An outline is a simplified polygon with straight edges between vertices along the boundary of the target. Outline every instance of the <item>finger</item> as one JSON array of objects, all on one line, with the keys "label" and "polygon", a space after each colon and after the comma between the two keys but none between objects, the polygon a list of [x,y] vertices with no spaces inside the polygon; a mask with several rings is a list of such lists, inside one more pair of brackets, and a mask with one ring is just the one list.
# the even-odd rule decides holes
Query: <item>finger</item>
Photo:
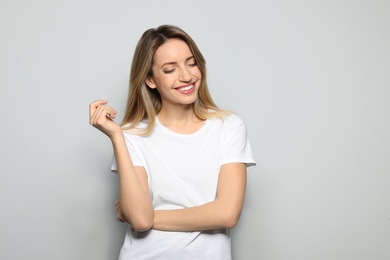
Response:
[{"label": "finger", "polygon": [[113,109],[111,110],[106,111],[108,112],[106,116],[110,119],[115,119],[116,117],[117,112]]},{"label": "finger", "polygon": [[124,221],[124,218],[122,213],[120,210],[116,212],[116,218],[119,220]]},{"label": "finger", "polygon": [[101,105],[107,104],[109,102],[106,100],[95,100],[90,104],[90,108],[97,107]]},{"label": "finger", "polygon": [[123,221],[121,222],[125,222],[125,219],[121,211],[119,211],[116,216],[118,220]]},{"label": "finger", "polygon": [[117,200],[115,202],[115,210],[118,212],[120,209],[120,202],[121,201]]},{"label": "finger", "polygon": [[104,106],[109,102],[105,101],[95,101],[97,102],[93,102],[90,106],[90,124],[94,126],[101,125],[107,121],[107,119],[112,120],[116,118],[116,116],[117,112],[113,108],[109,106]]},{"label": "finger", "polygon": [[95,125],[97,121],[99,115],[104,107],[105,106],[103,105],[108,103],[105,101],[95,101],[97,102],[93,102],[90,106],[90,123],[91,125]]},{"label": "finger", "polygon": [[108,101],[104,100],[96,100],[92,102],[89,106],[90,116],[92,116],[92,115],[97,108],[102,105],[104,105],[108,103]]},{"label": "finger", "polygon": [[[108,106],[103,106],[103,105],[98,107],[95,114],[97,120],[98,119],[103,119],[110,118],[108,119],[113,119],[115,118],[117,113],[112,107]],[[107,117],[105,118],[103,117]]]},{"label": "finger", "polygon": [[[90,121],[91,125],[96,126],[100,126],[104,124],[107,120],[111,120],[116,117],[115,116],[116,112],[112,107],[102,105],[98,107],[97,108],[92,116]],[[113,115],[113,118],[109,118],[111,117],[106,115]]]},{"label": "finger", "polygon": [[93,121],[95,126],[100,125],[106,121],[107,120],[106,117],[107,112],[105,112],[105,107],[103,106],[99,106],[96,111],[94,115]]},{"label": "finger", "polygon": [[121,217],[123,216],[118,215],[117,214],[116,219],[121,222],[125,222],[125,220]]}]

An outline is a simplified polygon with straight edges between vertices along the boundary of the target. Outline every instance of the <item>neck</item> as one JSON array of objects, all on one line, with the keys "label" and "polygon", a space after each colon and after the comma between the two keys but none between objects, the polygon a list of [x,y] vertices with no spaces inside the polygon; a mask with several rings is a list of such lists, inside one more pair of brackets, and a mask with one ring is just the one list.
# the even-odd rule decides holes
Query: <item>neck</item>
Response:
[{"label": "neck", "polygon": [[158,114],[158,119],[159,117],[160,122],[183,123],[189,121],[193,121],[191,120],[197,119],[197,117],[194,112],[192,105],[189,105],[184,107],[165,107],[163,106],[161,110]]},{"label": "neck", "polygon": [[192,105],[184,107],[180,108],[176,107],[169,108],[163,107],[157,116],[161,124],[173,131],[177,133],[184,134],[188,134],[193,133],[200,129],[204,123],[204,121],[198,118],[194,112]]}]

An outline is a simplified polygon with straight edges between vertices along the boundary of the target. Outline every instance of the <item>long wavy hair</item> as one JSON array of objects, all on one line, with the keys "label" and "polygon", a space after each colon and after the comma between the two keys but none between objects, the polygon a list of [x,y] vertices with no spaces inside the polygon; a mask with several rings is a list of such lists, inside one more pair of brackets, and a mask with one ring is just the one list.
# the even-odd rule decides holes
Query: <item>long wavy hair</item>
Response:
[{"label": "long wavy hair", "polygon": [[193,105],[194,112],[198,118],[204,120],[217,117],[222,118],[231,112],[219,109],[211,98],[206,81],[206,62],[202,54],[193,40],[184,30],[172,25],[162,25],[157,28],[152,28],[145,31],[138,42],[134,54],[130,74],[130,80],[128,98],[124,118],[121,125],[124,130],[130,130],[135,128],[143,120],[147,119],[147,126],[142,129],[138,129],[137,133],[143,136],[147,136],[153,131],[155,124],[155,117],[160,112],[162,105],[161,97],[157,90],[149,88],[145,82],[145,78],[153,76],[152,67],[154,55],[157,49],[169,39],[178,39],[184,41],[189,47],[193,55],[197,65],[202,75],[197,98]]}]

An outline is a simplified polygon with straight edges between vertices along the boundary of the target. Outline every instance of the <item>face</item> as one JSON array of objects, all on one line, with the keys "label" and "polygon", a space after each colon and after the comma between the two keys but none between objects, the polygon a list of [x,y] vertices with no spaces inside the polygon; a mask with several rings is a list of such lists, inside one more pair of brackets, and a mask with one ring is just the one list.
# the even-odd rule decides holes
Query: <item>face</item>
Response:
[{"label": "face", "polygon": [[152,68],[153,76],[146,78],[145,83],[151,88],[156,88],[162,99],[162,107],[171,106],[186,106],[190,105],[196,101],[201,78],[201,73],[196,63],[192,53],[188,45],[184,41],[177,39],[170,39],[157,49],[154,55]]}]

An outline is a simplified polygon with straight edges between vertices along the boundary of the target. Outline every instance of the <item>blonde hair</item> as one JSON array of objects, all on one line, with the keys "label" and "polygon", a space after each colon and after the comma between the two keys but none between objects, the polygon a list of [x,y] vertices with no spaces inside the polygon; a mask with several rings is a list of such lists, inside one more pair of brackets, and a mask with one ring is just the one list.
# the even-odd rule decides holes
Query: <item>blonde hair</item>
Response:
[{"label": "blonde hair", "polygon": [[147,119],[147,126],[137,134],[147,136],[153,131],[155,124],[155,117],[160,112],[162,105],[161,97],[157,90],[149,88],[145,82],[145,78],[153,76],[152,67],[153,61],[153,57],[157,49],[169,39],[178,39],[184,41],[189,47],[202,76],[199,88],[197,99],[193,104],[194,112],[198,118],[204,120],[217,117],[221,118],[232,112],[219,109],[211,98],[206,81],[206,62],[202,54],[193,40],[188,34],[178,27],[170,25],[162,25],[157,28],[152,28],[145,31],[138,42],[134,54],[130,74],[130,80],[127,104],[124,118],[121,125],[124,130],[134,129],[142,120]]}]

